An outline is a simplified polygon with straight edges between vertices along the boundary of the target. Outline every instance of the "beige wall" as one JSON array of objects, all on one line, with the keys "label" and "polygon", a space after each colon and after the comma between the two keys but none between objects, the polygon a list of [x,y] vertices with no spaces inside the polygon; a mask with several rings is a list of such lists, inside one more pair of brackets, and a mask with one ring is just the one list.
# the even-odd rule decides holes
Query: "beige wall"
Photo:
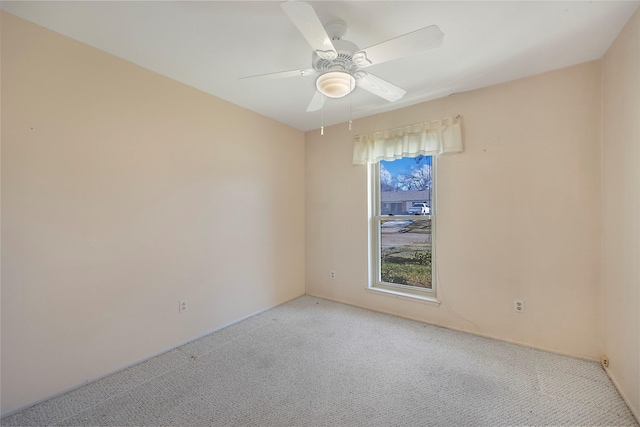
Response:
[{"label": "beige wall", "polygon": [[[585,358],[599,358],[602,350],[601,295],[601,178],[600,170],[601,62],[596,61],[541,75],[425,103],[354,121],[354,130],[350,133],[346,124],[326,128],[324,137],[315,131],[306,134],[307,293],[402,316]],[[464,153],[439,157],[437,167],[437,263],[440,306],[387,296],[367,290],[367,167],[351,165],[353,135],[458,114],[463,115]],[[525,299],[525,314],[514,313],[513,299]],[[331,281],[329,271],[336,271],[336,279]]]},{"label": "beige wall", "polygon": [[640,207],[640,10],[637,10],[605,55],[603,62],[603,215],[603,271],[604,299],[603,308],[604,322],[605,352],[610,359],[609,373],[635,413],[636,417],[640,418]]},{"label": "beige wall", "polygon": [[[1,17],[2,45],[2,413],[7,413],[177,345],[233,321],[304,294],[304,134],[296,130],[4,13]],[[189,311],[178,315],[178,302],[187,299]]]}]

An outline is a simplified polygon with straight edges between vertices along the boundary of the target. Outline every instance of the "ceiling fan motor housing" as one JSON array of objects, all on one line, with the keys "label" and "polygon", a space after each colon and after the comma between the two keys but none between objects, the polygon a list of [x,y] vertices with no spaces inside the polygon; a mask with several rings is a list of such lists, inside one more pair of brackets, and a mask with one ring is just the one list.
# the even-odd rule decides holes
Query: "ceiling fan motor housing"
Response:
[{"label": "ceiling fan motor housing", "polygon": [[319,57],[315,51],[312,54],[312,65],[315,70],[321,72],[331,69],[339,68],[352,74],[356,71],[358,67],[353,60],[353,54],[360,49],[354,43],[344,40],[331,40],[337,53],[337,57],[333,59],[326,59]]}]

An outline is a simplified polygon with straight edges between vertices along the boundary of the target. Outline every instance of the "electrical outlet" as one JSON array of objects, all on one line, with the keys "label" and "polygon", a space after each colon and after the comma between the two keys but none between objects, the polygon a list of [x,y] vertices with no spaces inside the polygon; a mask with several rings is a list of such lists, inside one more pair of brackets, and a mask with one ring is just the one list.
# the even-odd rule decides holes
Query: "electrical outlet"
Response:
[{"label": "electrical outlet", "polygon": [[330,274],[330,276],[331,280],[335,280],[336,276],[336,275],[335,271],[331,271]]},{"label": "electrical outlet", "polygon": [[187,311],[188,307],[187,301],[185,300],[179,302],[179,313],[181,314]]},{"label": "electrical outlet", "polygon": [[524,311],[524,301],[522,300],[514,300],[514,311],[518,313],[523,313]]}]

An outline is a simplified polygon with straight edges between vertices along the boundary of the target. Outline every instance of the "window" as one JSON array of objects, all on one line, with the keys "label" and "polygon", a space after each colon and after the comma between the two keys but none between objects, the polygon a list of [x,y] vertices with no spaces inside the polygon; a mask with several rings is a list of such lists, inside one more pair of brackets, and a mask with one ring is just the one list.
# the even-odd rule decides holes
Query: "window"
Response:
[{"label": "window", "polygon": [[456,115],[392,129],[378,131],[365,135],[359,135],[354,138],[353,165],[369,165],[369,191],[371,203],[369,215],[370,225],[370,252],[369,289],[436,302],[436,248],[435,244],[436,214],[435,198],[436,190],[436,155],[443,154],[461,153],[463,149],[461,115]]},{"label": "window", "polygon": [[372,165],[371,184],[372,215],[371,222],[371,275],[370,288],[377,290],[427,299],[435,299],[434,266],[433,262],[435,217],[434,213],[435,175],[435,156],[419,155],[415,157],[404,157],[391,161],[382,160]]}]

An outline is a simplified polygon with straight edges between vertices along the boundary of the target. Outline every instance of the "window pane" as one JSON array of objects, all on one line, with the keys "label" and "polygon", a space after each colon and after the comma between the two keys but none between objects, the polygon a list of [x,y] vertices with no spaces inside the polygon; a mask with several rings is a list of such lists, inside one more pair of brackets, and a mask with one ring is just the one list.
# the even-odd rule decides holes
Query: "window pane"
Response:
[{"label": "window pane", "polygon": [[431,215],[433,178],[432,173],[432,156],[418,156],[413,158],[406,157],[392,161],[380,161],[380,202],[379,211],[381,215]]},{"label": "window pane", "polygon": [[382,282],[420,287],[431,289],[432,281],[432,265],[431,261],[432,245],[431,219],[422,219],[418,220],[380,220],[380,278]]}]

